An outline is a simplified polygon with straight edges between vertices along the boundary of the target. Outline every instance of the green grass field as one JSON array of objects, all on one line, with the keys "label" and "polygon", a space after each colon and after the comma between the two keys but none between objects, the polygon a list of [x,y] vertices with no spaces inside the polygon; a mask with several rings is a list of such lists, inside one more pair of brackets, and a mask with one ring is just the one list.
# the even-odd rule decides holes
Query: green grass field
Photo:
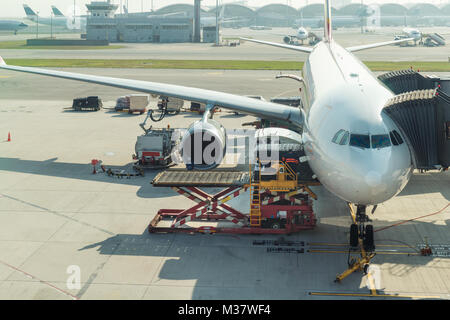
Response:
[{"label": "green grass field", "polygon": [[112,49],[117,49],[125,47],[120,45],[98,46],[27,46],[25,40],[18,41],[0,41],[0,50],[5,49],[35,49],[58,50],[91,50]]},{"label": "green grass field", "polygon": [[[208,69],[231,70],[300,70],[303,66],[303,62],[287,61],[256,61],[234,60],[121,60],[91,59],[7,59],[6,62],[12,65],[38,67],[69,67],[92,68],[137,68],[160,69]],[[365,64],[373,71],[391,71],[395,70],[408,69],[412,66],[416,70],[432,72],[450,72],[450,62],[420,62],[414,61],[398,62],[366,61]]]}]

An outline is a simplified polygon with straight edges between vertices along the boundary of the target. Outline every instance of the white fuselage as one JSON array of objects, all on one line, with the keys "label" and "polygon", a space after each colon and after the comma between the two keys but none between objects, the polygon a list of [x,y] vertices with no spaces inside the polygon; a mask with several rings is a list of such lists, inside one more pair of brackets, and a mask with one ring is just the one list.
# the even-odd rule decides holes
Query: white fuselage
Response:
[{"label": "white fuselage", "polygon": [[404,28],[402,31],[406,37],[415,39],[414,40],[414,41],[418,41],[422,38],[422,34],[421,33],[418,29],[410,28]]},{"label": "white fuselage", "polygon": [[307,39],[309,35],[308,31],[303,27],[300,27],[297,32],[297,35],[296,36],[298,40],[302,40],[302,41]]},{"label": "white fuselage", "polygon": [[0,30],[17,31],[28,27],[28,25],[20,21],[6,20],[0,20]]},{"label": "white fuselage", "polygon": [[353,55],[333,41],[329,42],[320,42],[315,48],[304,65],[303,76],[305,83],[305,122],[303,140],[309,164],[323,185],[334,194],[348,202],[363,205],[374,205],[385,201],[393,197],[403,189],[409,180],[412,170],[412,159],[410,150],[406,143],[379,148],[354,146],[348,143],[341,145],[331,141],[339,130],[344,130],[352,134],[369,136],[376,135],[388,135],[393,130],[401,132],[394,123],[382,110],[388,100],[395,95],[379,82],[370,71]]}]

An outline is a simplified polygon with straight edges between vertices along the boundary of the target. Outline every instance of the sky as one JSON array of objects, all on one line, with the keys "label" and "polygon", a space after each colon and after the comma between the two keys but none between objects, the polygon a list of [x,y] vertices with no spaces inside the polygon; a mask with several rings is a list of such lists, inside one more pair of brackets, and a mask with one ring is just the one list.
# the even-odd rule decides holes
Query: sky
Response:
[{"label": "sky", "polygon": [[[51,12],[50,5],[55,5],[64,13],[71,12],[73,9],[74,0],[0,0],[1,6],[0,17],[12,17],[21,18],[25,16],[22,5],[27,4],[34,10],[39,12],[40,17],[50,16]],[[247,0],[249,6],[259,7],[267,4],[278,3],[289,4],[296,8],[302,7],[307,3],[320,3],[324,0]],[[436,5],[449,3],[449,0],[419,0],[415,1],[409,0],[363,0],[364,3],[402,3],[421,2],[432,3]],[[152,0],[128,0],[130,12],[136,12],[141,11],[141,4],[145,11],[150,11]],[[154,10],[170,4],[181,3],[187,3],[192,4],[195,0],[153,0]],[[91,2],[91,0],[75,0],[77,9],[76,12],[80,12],[84,14],[86,10],[85,4]],[[202,6],[215,6],[216,0],[202,0]],[[116,4],[125,3],[127,0],[110,0]],[[219,0],[225,3],[235,2],[237,0]],[[362,0],[352,0],[352,2],[360,3]]]}]

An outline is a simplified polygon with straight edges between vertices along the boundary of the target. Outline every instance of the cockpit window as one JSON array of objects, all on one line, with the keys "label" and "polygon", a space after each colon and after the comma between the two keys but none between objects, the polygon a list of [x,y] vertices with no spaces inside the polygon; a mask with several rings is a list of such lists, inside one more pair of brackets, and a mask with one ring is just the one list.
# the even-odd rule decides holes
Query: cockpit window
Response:
[{"label": "cockpit window", "polygon": [[399,133],[395,130],[394,130],[390,132],[390,137],[394,146],[403,144],[403,140]]},{"label": "cockpit window", "polygon": [[369,135],[351,134],[350,137],[350,145],[353,146],[363,148],[370,148],[370,140]]},{"label": "cockpit window", "polygon": [[382,148],[391,146],[391,143],[388,135],[386,134],[382,135],[373,135],[371,136],[372,148]]},{"label": "cockpit window", "polygon": [[333,138],[332,141],[333,142],[340,145],[344,145],[348,144],[349,134],[349,132],[345,130],[342,129],[338,131]]}]

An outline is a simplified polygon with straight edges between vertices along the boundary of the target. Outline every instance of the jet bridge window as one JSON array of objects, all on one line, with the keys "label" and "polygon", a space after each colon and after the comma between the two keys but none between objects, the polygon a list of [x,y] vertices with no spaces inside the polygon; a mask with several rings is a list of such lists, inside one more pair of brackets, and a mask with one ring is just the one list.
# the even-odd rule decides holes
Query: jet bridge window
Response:
[{"label": "jet bridge window", "polygon": [[371,138],[372,147],[373,149],[378,148],[382,148],[391,146],[391,143],[388,135],[386,134],[382,135],[372,135]]},{"label": "jet bridge window", "polygon": [[399,133],[395,130],[394,130],[390,132],[390,137],[394,146],[401,145],[403,142],[403,140]]},{"label": "jet bridge window", "polygon": [[341,129],[335,135],[332,140],[332,142],[340,145],[344,145],[348,144],[349,136],[349,132],[345,130]]},{"label": "jet bridge window", "polygon": [[353,146],[363,148],[370,148],[370,140],[369,135],[353,134],[351,134],[350,137],[350,146]]}]

